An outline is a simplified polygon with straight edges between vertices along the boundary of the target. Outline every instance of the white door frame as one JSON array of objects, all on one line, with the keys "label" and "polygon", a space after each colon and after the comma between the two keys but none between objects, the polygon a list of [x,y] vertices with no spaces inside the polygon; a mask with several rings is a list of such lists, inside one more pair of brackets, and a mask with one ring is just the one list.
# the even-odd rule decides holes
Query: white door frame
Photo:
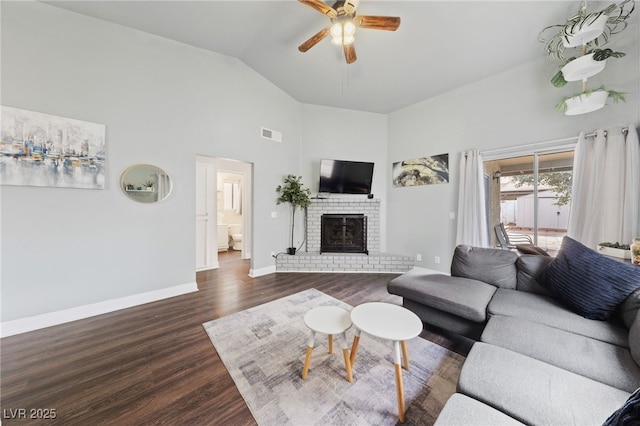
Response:
[{"label": "white door frame", "polygon": [[[241,254],[242,259],[252,259],[252,247],[253,221],[252,217],[253,207],[252,203],[253,199],[253,164],[236,160],[196,155],[196,163],[212,164],[214,168],[213,187],[217,192],[217,176],[218,172],[225,172],[237,174],[242,176],[243,183],[242,192],[243,230],[243,248]],[[214,248],[211,254],[214,260],[215,268],[219,267],[218,261],[217,242],[217,193],[215,193],[213,206],[215,214],[215,232],[210,233],[210,239],[208,245]]]}]

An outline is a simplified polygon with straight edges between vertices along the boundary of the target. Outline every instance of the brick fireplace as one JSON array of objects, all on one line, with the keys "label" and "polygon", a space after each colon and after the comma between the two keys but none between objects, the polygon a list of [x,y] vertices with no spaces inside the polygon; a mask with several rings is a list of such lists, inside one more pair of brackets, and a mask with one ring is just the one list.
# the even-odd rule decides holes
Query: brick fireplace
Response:
[{"label": "brick fireplace", "polygon": [[[378,272],[382,273],[405,272],[415,266],[413,257],[380,252],[380,200],[363,198],[356,199],[340,198],[328,198],[326,199],[312,199],[307,211],[306,236],[306,251],[300,251],[294,255],[280,254],[276,260],[276,271],[281,272]],[[363,252],[357,253],[337,250],[329,252],[321,252],[322,244],[322,215],[335,215],[348,217],[357,216],[364,216],[367,254]]]}]

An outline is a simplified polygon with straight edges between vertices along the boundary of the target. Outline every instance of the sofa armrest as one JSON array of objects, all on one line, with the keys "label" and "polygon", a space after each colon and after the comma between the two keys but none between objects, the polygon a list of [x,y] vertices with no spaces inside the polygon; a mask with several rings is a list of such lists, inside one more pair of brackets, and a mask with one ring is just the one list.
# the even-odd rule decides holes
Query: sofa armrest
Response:
[{"label": "sofa armrest", "polygon": [[487,318],[487,307],[496,290],[495,286],[469,278],[454,277],[442,274],[433,274],[412,270],[390,281],[387,286],[388,292],[439,310],[476,322],[485,322]]}]

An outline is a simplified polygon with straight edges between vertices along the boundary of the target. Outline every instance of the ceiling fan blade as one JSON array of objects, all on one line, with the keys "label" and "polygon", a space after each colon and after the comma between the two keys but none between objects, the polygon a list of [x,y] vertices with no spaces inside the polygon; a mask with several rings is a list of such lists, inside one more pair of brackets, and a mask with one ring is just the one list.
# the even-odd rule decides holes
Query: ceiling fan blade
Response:
[{"label": "ceiling fan blade", "polygon": [[337,15],[337,11],[320,0],[298,0],[302,3],[320,12],[325,15],[329,16],[331,18],[335,18]]},{"label": "ceiling fan blade", "polygon": [[376,16],[356,16],[354,19],[354,23],[359,27],[363,28],[380,30],[395,31],[399,26],[401,21],[400,17]]},{"label": "ceiling fan blade", "polygon": [[330,26],[327,26],[311,37],[299,46],[298,49],[301,52],[305,52],[315,45],[323,39],[329,34],[330,30]]},{"label": "ceiling fan blade", "polygon": [[343,9],[347,15],[351,15],[354,13],[360,2],[360,0],[346,0],[343,5]]},{"label": "ceiling fan blade", "polygon": [[356,61],[357,59],[354,43],[351,43],[343,46],[343,49],[345,57],[347,64],[350,64]]}]

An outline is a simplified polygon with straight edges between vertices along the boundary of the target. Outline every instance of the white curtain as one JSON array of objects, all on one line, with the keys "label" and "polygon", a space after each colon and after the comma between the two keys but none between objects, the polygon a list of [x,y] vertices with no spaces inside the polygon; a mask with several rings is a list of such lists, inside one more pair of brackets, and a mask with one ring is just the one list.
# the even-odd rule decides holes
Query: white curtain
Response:
[{"label": "white curtain", "polygon": [[569,218],[568,235],[594,250],[599,242],[617,242],[628,245],[640,232],[640,145],[636,128],[630,125],[626,134],[619,128],[606,131],[597,129],[595,137],[586,137],[585,133],[580,134],[575,151],[573,171],[572,198],[572,205]]},{"label": "white curtain", "polygon": [[463,153],[461,157],[460,170],[457,231],[456,244],[465,244],[477,247],[489,247],[489,239],[487,226],[485,192],[483,172],[483,162],[481,154],[476,150],[472,150]]}]

